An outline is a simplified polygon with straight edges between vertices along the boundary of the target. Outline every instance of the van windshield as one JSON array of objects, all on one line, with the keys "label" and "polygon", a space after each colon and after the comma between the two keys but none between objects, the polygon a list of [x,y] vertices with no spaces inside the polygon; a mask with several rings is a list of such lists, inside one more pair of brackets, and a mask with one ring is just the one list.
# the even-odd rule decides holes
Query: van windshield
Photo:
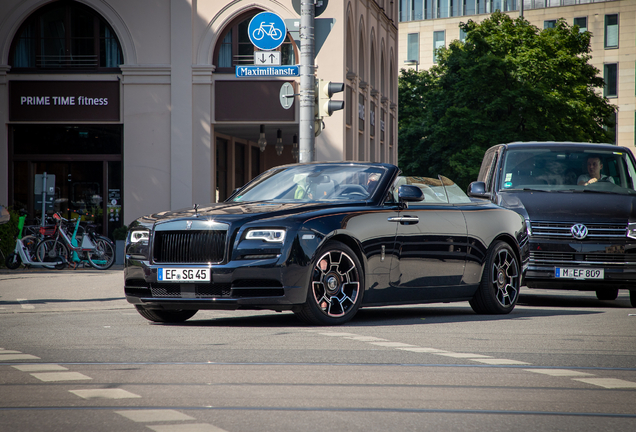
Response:
[{"label": "van windshield", "polygon": [[511,149],[506,153],[499,185],[499,190],[536,190],[561,192],[586,191],[625,194],[636,194],[636,170],[632,159],[629,154],[622,151],[590,151],[586,149],[565,149],[557,147],[551,148],[542,147],[531,149]]}]

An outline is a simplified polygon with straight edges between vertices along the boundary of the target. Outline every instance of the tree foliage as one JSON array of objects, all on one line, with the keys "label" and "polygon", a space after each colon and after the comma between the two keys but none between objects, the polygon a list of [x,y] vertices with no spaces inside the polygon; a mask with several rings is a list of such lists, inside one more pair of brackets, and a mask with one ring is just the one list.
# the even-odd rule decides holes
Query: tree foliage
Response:
[{"label": "tree foliage", "polygon": [[608,131],[615,108],[601,95],[604,82],[596,68],[589,64],[591,34],[570,26],[562,19],[557,21],[555,28],[540,30],[521,17],[515,20],[498,11],[479,24],[471,21],[459,25],[466,33],[465,42],[455,41],[437,51],[437,64],[426,71],[402,70],[399,83],[399,165],[407,175],[433,175],[442,174],[454,179],[461,187],[476,179],[485,150],[494,144],[518,141],[551,141],[612,142],[613,138]]}]

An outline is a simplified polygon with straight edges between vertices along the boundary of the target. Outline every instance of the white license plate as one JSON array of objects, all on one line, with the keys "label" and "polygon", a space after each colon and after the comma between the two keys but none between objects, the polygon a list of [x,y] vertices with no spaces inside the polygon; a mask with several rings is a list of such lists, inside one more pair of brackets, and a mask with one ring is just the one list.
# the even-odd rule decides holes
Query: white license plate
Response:
[{"label": "white license plate", "polygon": [[604,279],[604,270],[602,269],[585,268],[581,269],[577,268],[555,268],[555,277],[558,278],[586,279]]},{"label": "white license plate", "polygon": [[178,283],[199,282],[210,282],[211,270],[208,268],[158,268],[157,279],[160,282],[174,282]]}]

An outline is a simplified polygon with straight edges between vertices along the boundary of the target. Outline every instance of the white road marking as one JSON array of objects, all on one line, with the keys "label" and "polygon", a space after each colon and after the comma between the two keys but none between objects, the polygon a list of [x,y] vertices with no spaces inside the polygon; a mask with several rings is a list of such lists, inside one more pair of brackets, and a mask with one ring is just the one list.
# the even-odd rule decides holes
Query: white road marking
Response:
[{"label": "white road marking", "polygon": [[227,432],[220,428],[214,426],[210,424],[203,424],[191,424],[169,425],[156,425],[152,426],[148,425],[146,426],[156,432]]},{"label": "white road marking", "polygon": [[48,371],[56,371],[69,370],[62,366],[54,364],[29,364],[27,365],[21,365],[13,366],[14,368],[25,372]]},{"label": "white road marking", "polygon": [[116,399],[137,398],[141,398],[141,396],[127,391],[122,389],[89,389],[85,390],[70,390],[71,393],[75,394],[80,397],[86,399]]},{"label": "white road marking", "polygon": [[371,345],[396,348],[411,347],[416,347],[413,345],[407,344],[399,342],[370,342]]},{"label": "white road marking", "polygon": [[561,377],[584,376],[593,376],[593,374],[582,372],[570,370],[562,369],[524,369],[524,371],[549,375],[550,376]]},{"label": "white road marking", "polygon": [[398,348],[398,349],[406,351],[424,353],[446,353],[447,351],[437,349],[433,348],[427,348],[416,347],[412,348]]},{"label": "white road marking", "polygon": [[28,304],[29,299],[15,299],[22,305],[20,306],[24,309],[35,309],[35,306],[33,305]]},{"label": "white road marking", "polygon": [[0,349],[0,355],[5,354],[21,354],[21,352],[20,351],[8,350]]},{"label": "white road marking", "polygon": [[505,359],[487,358],[481,359],[475,358],[471,360],[474,361],[492,365],[529,365],[530,363],[513,360]]},{"label": "white road marking", "polygon": [[436,352],[438,353],[433,352],[433,354],[450,357],[457,358],[473,359],[484,358],[491,358],[491,356],[482,355],[478,354],[465,353],[443,352]]},{"label": "white road marking", "polygon": [[357,336],[355,337],[345,337],[345,339],[347,339],[365,342],[384,341],[388,341],[385,339],[369,336]]},{"label": "white road marking", "polygon": [[92,378],[78,372],[45,372],[43,373],[31,373],[31,375],[40,380],[46,382],[62,381],[81,380],[88,380],[92,379]]},{"label": "white road marking", "polygon": [[335,332],[326,332],[322,333],[318,333],[325,336],[337,337],[352,336],[357,336],[357,335],[349,333]]},{"label": "white road marking", "polygon": [[195,418],[187,415],[176,410],[166,409],[150,409],[146,410],[134,410],[114,411],[117,413],[135,422],[157,422],[178,421],[195,420]]},{"label": "white road marking", "polygon": [[40,358],[39,357],[28,354],[0,354],[0,361],[4,361],[23,360],[29,360],[34,359],[39,360]]},{"label": "white road marking", "polygon": [[636,388],[636,382],[632,382],[624,380],[612,378],[586,378],[576,379],[575,377],[574,381],[578,381],[602,387],[610,389],[629,388]]}]

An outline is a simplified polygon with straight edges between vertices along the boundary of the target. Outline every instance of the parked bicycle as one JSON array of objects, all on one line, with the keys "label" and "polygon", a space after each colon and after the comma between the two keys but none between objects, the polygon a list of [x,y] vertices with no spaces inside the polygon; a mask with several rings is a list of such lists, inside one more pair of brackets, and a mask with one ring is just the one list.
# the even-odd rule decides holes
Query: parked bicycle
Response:
[{"label": "parked bicycle", "polygon": [[[85,262],[97,269],[101,270],[105,270],[109,268],[114,264],[115,258],[115,247],[112,241],[106,237],[97,234],[93,231],[80,226],[80,217],[70,220],[63,218],[59,213],[55,213],[53,217],[57,222],[57,229],[54,237],[44,239],[36,246],[36,254],[39,261],[46,262],[57,255],[63,256],[69,263],[72,262],[76,265]],[[68,228],[72,222],[76,223],[72,234]],[[78,233],[81,227],[83,231],[79,236]]]},{"label": "parked bicycle", "polygon": [[23,237],[23,233],[26,215],[21,213],[18,220],[18,234],[14,251],[6,257],[5,262],[6,267],[13,270],[18,268],[22,263],[27,267],[38,267],[62,269],[66,267],[67,263],[67,257],[54,251],[48,255],[46,261],[39,260],[36,253],[37,246],[40,241],[37,235],[28,235]]}]

